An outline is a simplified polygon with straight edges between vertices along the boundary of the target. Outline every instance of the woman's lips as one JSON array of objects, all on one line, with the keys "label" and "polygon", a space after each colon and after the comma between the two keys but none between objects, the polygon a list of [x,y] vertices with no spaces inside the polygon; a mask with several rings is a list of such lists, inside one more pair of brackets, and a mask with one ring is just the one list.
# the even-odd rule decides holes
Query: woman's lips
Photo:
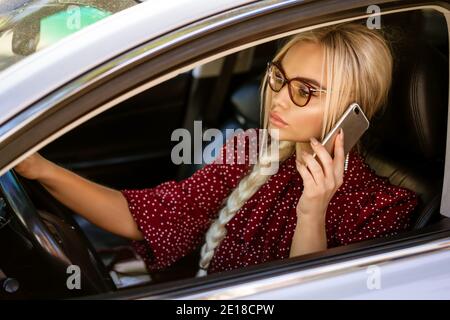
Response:
[{"label": "woman's lips", "polygon": [[288,125],[282,118],[275,114],[276,113],[271,112],[270,115],[270,121],[275,125],[281,127],[287,126]]}]

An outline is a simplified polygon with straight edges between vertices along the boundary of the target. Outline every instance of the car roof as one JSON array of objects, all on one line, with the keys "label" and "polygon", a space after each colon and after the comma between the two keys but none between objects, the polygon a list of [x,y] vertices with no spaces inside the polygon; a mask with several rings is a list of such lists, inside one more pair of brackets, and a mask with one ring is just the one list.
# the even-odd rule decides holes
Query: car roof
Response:
[{"label": "car roof", "polygon": [[4,123],[20,112],[58,88],[104,62],[145,42],[199,20],[233,8],[245,5],[257,1],[253,0],[179,0],[175,1],[159,0],[153,0],[144,2],[117,13],[102,20],[65,38],[51,46],[35,53],[4,70],[0,75],[0,124]]}]

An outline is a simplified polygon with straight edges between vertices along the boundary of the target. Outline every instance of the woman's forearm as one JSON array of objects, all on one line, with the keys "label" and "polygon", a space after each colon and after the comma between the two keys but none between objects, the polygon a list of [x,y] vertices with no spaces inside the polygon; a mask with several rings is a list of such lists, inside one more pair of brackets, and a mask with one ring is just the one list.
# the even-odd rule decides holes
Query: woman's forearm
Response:
[{"label": "woman's forearm", "polygon": [[108,231],[127,238],[135,240],[139,240],[143,239],[141,232],[139,231],[128,207],[128,203],[122,193],[118,191],[98,184],[90,181],[49,161],[45,171],[38,180],[55,198],[72,210],[85,218],[94,224]]},{"label": "woman's forearm", "polygon": [[327,249],[327,242],[325,224],[325,214],[319,214],[315,215],[299,215],[297,219],[297,225],[294,233],[290,251],[290,257],[294,257]]}]

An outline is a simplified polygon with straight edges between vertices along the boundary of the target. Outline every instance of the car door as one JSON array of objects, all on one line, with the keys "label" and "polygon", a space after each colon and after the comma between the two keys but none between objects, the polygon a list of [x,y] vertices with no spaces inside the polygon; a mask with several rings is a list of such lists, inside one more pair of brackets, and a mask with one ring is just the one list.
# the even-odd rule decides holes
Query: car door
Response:
[{"label": "car door", "polygon": [[[195,64],[199,64],[277,37],[293,34],[302,28],[323,23],[334,23],[348,19],[365,16],[367,7],[372,1],[350,1],[337,3],[333,1],[302,2],[298,1],[263,1],[238,8],[196,24],[186,26],[181,37],[178,32],[156,39],[161,44],[160,51],[154,50],[156,43],[151,41],[106,65],[102,65],[91,73],[91,77],[99,77],[83,88],[76,88],[69,93],[70,85],[51,93],[56,96],[67,94],[67,99],[39,106],[46,111],[34,119],[33,126],[24,125],[22,129],[9,134],[9,139],[0,140],[0,146],[5,152],[1,164],[3,170],[10,168],[14,161],[28,150],[33,150],[40,143],[45,144],[56,138],[55,132],[62,132],[70,126],[86,121],[96,114],[145,89],[192,68]],[[239,298],[243,297],[274,298],[273,293],[285,297],[299,297],[299,291],[306,297],[308,293],[320,287],[308,287],[305,282],[319,277],[326,280],[322,286],[336,288],[347,285],[350,292],[355,292],[350,282],[357,280],[359,284],[368,266],[391,261],[407,263],[410,258],[419,258],[414,261],[421,264],[432,251],[438,254],[430,260],[436,262],[437,271],[440,263],[447,263],[450,231],[448,219],[444,219],[442,223],[429,229],[385,241],[378,239],[368,242],[333,249],[320,253],[234,271],[201,279],[188,279],[175,285],[170,283],[146,288],[128,290],[103,297],[142,298],[206,298]],[[388,0],[382,7],[383,11],[407,9],[420,6],[419,2],[406,2],[401,4]],[[180,36],[179,41],[168,42],[176,35]],[[405,266],[392,264],[391,268],[405,268]],[[123,62],[124,56],[127,60],[117,69],[118,61]],[[346,274],[348,278],[337,278],[342,274]],[[100,75],[107,73],[107,81]],[[447,4],[443,11],[450,9]],[[356,268],[357,274],[351,274]]]}]

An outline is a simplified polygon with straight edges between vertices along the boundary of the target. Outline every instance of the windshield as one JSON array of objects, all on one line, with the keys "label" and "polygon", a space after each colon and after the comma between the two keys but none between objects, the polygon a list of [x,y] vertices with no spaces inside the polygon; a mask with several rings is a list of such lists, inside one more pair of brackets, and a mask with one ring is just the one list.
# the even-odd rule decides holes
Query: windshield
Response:
[{"label": "windshield", "polygon": [[36,52],[57,42],[63,38],[111,15],[143,1],[131,0],[12,0],[0,0],[0,72],[24,58]]}]

